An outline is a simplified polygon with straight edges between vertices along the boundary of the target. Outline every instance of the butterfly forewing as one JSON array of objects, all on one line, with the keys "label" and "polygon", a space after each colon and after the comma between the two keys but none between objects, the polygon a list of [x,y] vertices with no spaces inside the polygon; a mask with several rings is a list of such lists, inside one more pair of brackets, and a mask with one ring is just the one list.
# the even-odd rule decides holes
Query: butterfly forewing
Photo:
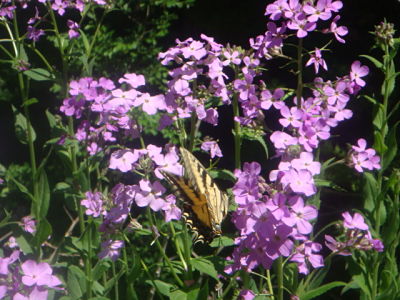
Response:
[{"label": "butterfly forewing", "polygon": [[225,193],[221,192],[212,178],[202,164],[189,151],[184,148],[180,148],[182,159],[182,163],[184,170],[184,176],[178,176],[164,171],[160,171],[170,184],[177,197],[183,201],[184,217],[188,226],[195,232],[195,241],[201,241],[205,240],[210,241],[216,235],[221,234],[221,223],[228,211],[228,199]]},{"label": "butterfly forewing", "polygon": [[[196,157],[186,149],[181,147],[180,150],[185,171],[185,177],[187,177],[190,183],[198,193],[201,201],[198,203],[193,203],[192,209],[197,216],[204,214],[208,211],[210,225],[207,224],[214,233],[217,234],[221,233],[220,225],[227,213],[228,207],[228,199],[225,193],[220,190],[212,178],[202,164],[198,161]],[[204,207],[204,200],[206,203],[206,207]]]}]

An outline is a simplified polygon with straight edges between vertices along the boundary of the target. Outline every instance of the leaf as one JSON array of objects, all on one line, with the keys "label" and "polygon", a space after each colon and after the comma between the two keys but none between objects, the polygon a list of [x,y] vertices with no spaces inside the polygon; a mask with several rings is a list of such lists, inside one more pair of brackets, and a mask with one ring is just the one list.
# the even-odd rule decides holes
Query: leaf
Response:
[{"label": "leaf", "polygon": [[47,109],[46,109],[45,113],[48,120],[48,121],[50,128],[55,128],[57,124],[57,122],[55,116]]},{"label": "leaf", "polygon": [[187,300],[187,294],[180,290],[176,290],[172,292],[171,291],[170,298],[172,300]]},{"label": "leaf", "polygon": [[17,187],[21,192],[25,194],[33,201],[35,199],[33,199],[34,197],[33,196],[25,186],[18,181],[13,177],[9,177],[9,181],[10,179]]},{"label": "leaf", "polygon": [[45,242],[48,239],[52,232],[52,228],[49,222],[44,218],[38,222],[38,223],[36,232],[34,238],[34,243],[36,247],[40,247],[44,241]]},{"label": "leaf", "polygon": [[378,101],[375,99],[367,95],[363,95],[364,99],[365,98],[373,104],[376,105],[378,104]]},{"label": "leaf", "polygon": [[301,300],[307,300],[312,299],[327,292],[329,290],[333,288],[341,286],[345,286],[346,284],[345,282],[335,281],[336,282],[331,282],[327,284],[321,286],[317,288],[307,292],[305,294],[301,295],[299,295]]},{"label": "leaf", "polygon": [[58,182],[55,186],[53,190],[53,192],[59,192],[57,191],[63,192],[70,189],[71,187],[68,183],[64,182]]},{"label": "leaf", "polygon": [[37,206],[36,210],[37,214],[37,219],[40,220],[46,217],[48,211],[50,200],[50,190],[46,172],[42,168],[39,177],[38,184],[39,188],[38,195],[38,199],[35,199],[36,204]]},{"label": "leaf", "polygon": [[99,280],[102,276],[111,266],[111,265],[110,261],[106,260],[99,260],[96,264],[92,271],[92,276],[93,280]]},{"label": "leaf", "polygon": [[398,151],[397,144],[397,128],[400,122],[396,122],[395,124],[390,130],[387,136],[386,141],[387,150],[384,154],[382,161],[383,161],[382,170],[383,171],[387,169],[390,165],[392,161],[395,157],[397,154],[397,149]]},{"label": "leaf", "polygon": [[24,254],[27,255],[33,253],[33,250],[30,243],[27,241],[24,235],[19,235],[21,236],[16,237],[16,242],[17,240],[18,245]]},{"label": "leaf", "polygon": [[226,236],[221,236],[213,239],[213,241],[208,245],[211,247],[217,248],[220,247],[226,247],[234,245],[234,241],[233,239]]},{"label": "leaf", "polygon": [[[200,289],[198,287],[194,287],[196,288],[193,288],[189,291],[188,292],[186,298],[187,296],[187,300],[207,300],[207,295],[209,294],[204,295],[204,292],[200,297],[199,293]],[[203,287],[203,288],[205,287],[209,287],[206,285],[208,284],[204,284]],[[208,288],[207,288],[207,292],[208,290]]]},{"label": "leaf", "polygon": [[378,188],[377,182],[374,176],[370,173],[364,172],[363,181],[364,182],[363,187],[364,204],[364,208],[369,212],[372,213],[375,207],[375,202],[377,198]]},{"label": "leaf", "polygon": [[171,284],[164,282],[160,280],[155,280],[153,281],[149,280],[145,280],[147,281],[145,282],[154,287],[162,294],[166,296],[170,296],[171,294],[171,289],[175,287]]},{"label": "leaf", "polygon": [[211,177],[220,179],[227,180],[231,182],[236,182],[236,178],[233,173],[229,170],[223,169],[219,170],[210,170],[209,173]]},{"label": "leaf", "polygon": [[383,67],[383,63],[371,56],[367,55],[359,55],[362,57],[366,58],[374,64],[377,68],[382,69]]},{"label": "leaf", "polygon": [[[25,144],[29,143],[28,142],[28,123],[26,117],[21,113],[12,105],[12,107],[11,105],[13,111],[15,120],[14,123],[16,136],[20,143]],[[33,143],[36,139],[36,134],[32,126],[29,126],[32,140]]]},{"label": "leaf", "polygon": [[394,89],[395,85],[395,80],[398,74],[399,73],[395,73],[395,67],[393,59],[392,61],[391,59],[390,64],[388,70],[386,70],[387,75],[387,79],[385,81],[382,85],[381,92],[382,96],[389,95],[391,95]]},{"label": "leaf", "polygon": [[22,105],[23,106],[29,107],[29,106],[39,102],[40,101],[36,98],[30,98],[26,100]]},{"label": "leaf", "polygon": [[217,280],[218,280],[218,274],[212,262],[206,259],[202,258],[192,258],[191,261],[191,263],[194,268],[202,273],[206,274]]},{"label": "leaf", "polygon": [[43,81],[54,80],[55,76],[48,71],[44,69],[40,68],[34,68],[23,72],[25,75],[32,79],[36,81]]},{"label": "leaf", "polygon": [[316,178],[315,177],[314,182],[317,187],[328,187],[333,189],[337,191],[347,192],[346,191],[346,190],[333,182],[333,181],[328,180],[324,179]]},{"label": "leaf", "polygon": [[83,293],[86,289],[86,283],[85,279],[86,277],[83,271],[78,267],[74,265],[69,265],[68,267],[67,280],[67,289],[73,299],[82,299]]}]

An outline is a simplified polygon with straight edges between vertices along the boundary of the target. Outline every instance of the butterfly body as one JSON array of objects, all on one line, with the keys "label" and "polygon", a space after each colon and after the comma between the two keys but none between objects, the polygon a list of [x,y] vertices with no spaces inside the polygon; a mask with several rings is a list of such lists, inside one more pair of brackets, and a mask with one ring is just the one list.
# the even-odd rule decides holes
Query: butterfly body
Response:
[{"label": "butterfly body", "polygon": [[229,201],[227,195],[220,190],[205,168],[197,159],[194,155],[182,146],[180,150],[184,172],[183,176],[178,176],[166,172],[162,172],[164,176],[169,182],[173,188],[176,195],[183,200],[184,216],[188,225],[197,235],[196,240],[202,241],[203,240],[210,241],[216,236],[221,234],[221,224],[228,211],[228,205]]}]

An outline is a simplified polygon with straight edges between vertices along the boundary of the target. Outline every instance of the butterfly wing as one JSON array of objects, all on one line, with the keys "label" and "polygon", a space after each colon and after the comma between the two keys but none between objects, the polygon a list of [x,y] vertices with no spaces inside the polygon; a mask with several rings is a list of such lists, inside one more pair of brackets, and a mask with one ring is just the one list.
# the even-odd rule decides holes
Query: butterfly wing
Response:
[{"label": "butterfly wing", "polygon": [[185,171],[185,175],[188,179],[191,186],[193,186],[199,196],[200,201],[196,203],[193,201],[192,208],[193,212],[198,216],[200,220],[208,218],[208,222],[202,222],[211,229],[214,234],[221,234],[221,223],[226,215],[228,210],[228,198],[225,193],[220,190],[213,179],[202,164],[198,161],[196,157],[185,148],[181,147],[180,150]]}]

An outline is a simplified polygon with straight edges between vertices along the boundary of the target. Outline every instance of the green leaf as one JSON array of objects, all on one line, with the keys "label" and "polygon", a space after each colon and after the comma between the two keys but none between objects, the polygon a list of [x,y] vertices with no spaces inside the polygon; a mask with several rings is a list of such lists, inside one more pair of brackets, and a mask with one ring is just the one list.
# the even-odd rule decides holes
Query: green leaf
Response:
[{"label": "green leaf", "polygon": [[119,281],[122,276],[125,272],[125,268],[121,268],[121,270],[108,281],[107,282],[105,286],[104,293],[104,295],[107,295],[115,285],[116,282]]},{"label": "green leaf", "polygon": [[377,198],[378,193],[377,188],[378,190],[378,185],[376,180],[374,176],[370,173],[364,172],[363,181],[364,182],[363,187],[364,207],[367,211],[371,213],[374,210],[375,206],[375,202]]},{"label": "green leaf", "polygon": [[378,101],[375,99],[367,95],[363,95],[363,97],[367,99],[369,101],[374,105],[378,105]]},{"label": "green leaf", "polygon": [[9,177],[9,181],[10,179],[17,187],[21,192],[25,194],[33,201],[34,199],[33,195],[31,194],[27,188],[13,177]]},{"label": "green leaf", "polygon": [[37,205],[36,210],[37,214],[34,216],[36,216],[38,220],[40,220],[46,217],[48,211],[50,200],[50,190],[46,172],[42,168],[41,171],[39,175],[39,179],[38,184],[39,188],[38,195],[38,199],[35,199],[36,205]]},{"label": "green leaf", "polygon": [[55,128],[57,124],[56,118],[47,108],[45,112],[45,113],[48,120],[48,121],[50,128]]},{"label": "green leaf", "polygon": [[212,262],[206,259],[202,258],[198,257],[200,258],[193,258],[191,259],[191,263],[194,268],[202,273],[206,274],[215,279],[218,280],[218,274]]},{"label": "green leaf", "polygon": [[29,106],[39,102],[40,101],[36,98],[29,98],[29,99],[25,101],[22,105],[23,106],[29,107]]},{"label": "green leaf", "polygon": [[164,282],[160,280],[155,280],[153,281],[149,280],[145,280],[147,281],[145,282],[154,287],[162,294],[166,296],[170,296],[171,294],[171,289],[175,287],[171,284]]},{"label": "green leaf", "polygon": [[220,179],[227,180],[231,182],[236,182],[236,178],[233,173],[230,170],[222,169],[217,170],[213,169],[215,170],[210,170],[209,173],[211,177]]},{"label": "green leaf", "polygon": [[52,233],[52,228],[49,222],[44,218],[39,221],[38,223],[36,232],[34,238],[34,245],[35,243],[36,247],[40,247],[42,244],[42,243],[46,241]]},{"label": "green leaf", "polygon": [[103,275],[111,266],[111,262],[107,260],[99,260],[96,264],[92,271],[92,276],[93,280],[99,280]]},{"label": "green leaf", "polygon": [[[207,300],[207,295],[209,294],[204,295],[203,293],[200,297],[199,295],[199,291],[200,291],[199,287],[195,287],[188,291],[187,296],[187,300]],[[206,287],[208,292],[208,287],[206,283],[205,285],[204,283],[203,288]]]},{"label": "green leaf", "polygon": [[226,247],[234,245],[234,241],[233,239],[226,236],[222,236],[218,237],[215,237],[211,243],[208,245],[211,247],[217,248],[222,247]]},{"label": "green leaf", "polygon": [[88,54],[90,51],[90,44],[88,39],[84,31],[80,30],[79,29],[80,35],[80,36],[82,39],[86,54]]},{"label": "green leaf", "polygon": [[25,75],[36,81],[43,81],[54,80],[55,76],[48,71],[44,69],[40,68],[34,68],[23,72]]},{"label": "green leaf", "polygon": [[333,182],[333,181],[328,180],[324,179],[316,178],[313,180],[317,187],[328,187],[333,189],[337,191],[341,191],[346,192],[346,190],[341,187]]},{"label": "green leaf", "polygon": [[27,241],[24,235],[19,235],[21,236],[16,237],[16,242],[17,240],[18,245],[24,254],[27,255],[33,253],[33,250],[31,246],[31,243]]},{"label": "green leaf", "polygon": [[387,136],[386,141],[387,150],[384,154],[383,159],[382,171],[386,170],[390,165],[393,160],[397,154],[397,149],[398,151],[397,144],[397,128],[400,122],[396,122],[395,124],[390,130]]},{"label": "green leaf", "polygon": [[377,68],[382,69],[383,67],[383,63],[371,56],[367,55],[359,55],[362,57],[366,58],[374,64]]},{"label": "green leaf", "polygon": [[170,298],[172,300],[187,300],[187,294],[180,290],[176,290],[172,292],[171,291]]},{"label": "green leaf", "polygon": [[69,265],[67,271],[68,269],[67,278],[67,289],[72,299],[82,299],[83,293],[86,289],[86,281],[85,279],[86,277],[83,271],[78,267],[74,265]]},{"label": "green leaf", "polygon": [[393,59],[392,61],[391,59],[390,64],[388,70],[386,70],[387,75],[387,79],[385,81],[382,85],[381,92],[382,96],[389,95],[391,95],[394,89],[395,85],[395,80],[398,74],[396,73],[395,72],[395,67]]},{"label": "green leaf", "polygon": [[[22,114],[12,105],[12,109],[14,114],[15,121],[14,123],[16,136],[20,143],[25,144],[29,143],[28,142],[28,123],[26,117]],[[32,142],[36,140],[36,134],[32,126],[29,126],[32,140]]]},{"label": "green leaf", "polygon": [[305,294],[301,295],[299,295],[301,300],[307,300],[312,299],[327,292],[329,290],[333,288],[346,285],[346,283],[344,282],[334,281],[336,282],[331,282],[327,284],[321,286],[317,288],[307,292]]},{"label": "green leaf", "polygon": [[63,192],[70,189],[71,187],[68,183],[64,182],[58,182],[55,186],[53,190],[53,192],[59,192],[57,191]]}]

